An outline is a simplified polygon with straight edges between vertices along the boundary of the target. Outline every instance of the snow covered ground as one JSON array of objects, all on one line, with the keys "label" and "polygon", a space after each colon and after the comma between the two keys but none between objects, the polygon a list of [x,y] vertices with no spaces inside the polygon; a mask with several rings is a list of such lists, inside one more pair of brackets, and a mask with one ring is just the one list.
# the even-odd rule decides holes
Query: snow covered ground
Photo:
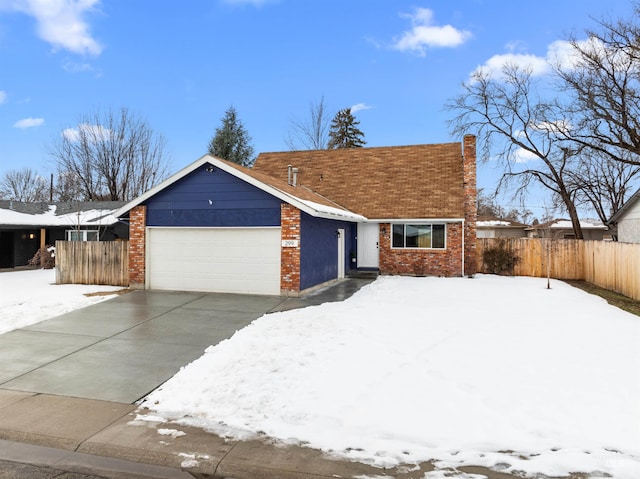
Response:
[{"label": "snow covered ground", "polygon": [[0,272],[0,334],[19,328],[31,325],[52,317],[105,300],[114,296],[85,296],[86,293],[105,292],[120,290],[120,287],[85,285],[55,285],[55,270],[42,270],[36,270]]},{"label": "snow covered ground", "polygon": [[[215,347],[181,371],[142,403],[154,413],[181,424],[198,426],[230,438],[268,437],[321,449],[337,456],[387,466],[433,460],[440,468],[476,465],[512,472],[560,476],[582,471],[601,478],[638,479],[640,470],[640,318],[608,305],[604,300],[554,280],[549,291],[545,279],[478,276],[474,279],[382,277],[346,301],[264,316]],[[436,471],[424,478],[447,477]]]},{"label": "snow covered ground", "polygon": [[[605,301],[555,280],[547,291],[546,280],[478,275],[475,279],[382,277],[344,302],[267,315],[207,352],[152,394],[142,403],[156,414],[179,423],[199,426],[231,438],[272,437],[281,441],[315,447],[337,456],[387,466],[433,460],[440,468],[474,465],[560,477],[574,470],[592,473],[591,477],[640,478],[640,318],[611,307]],[[6,332],[107,298],[103,296],[85,297],[84,293],[119,289],[105,286],[56,285],[53,270],[0,273],[0,332]],[[437,471],[425,474],[425,479],[450,477]]]}]

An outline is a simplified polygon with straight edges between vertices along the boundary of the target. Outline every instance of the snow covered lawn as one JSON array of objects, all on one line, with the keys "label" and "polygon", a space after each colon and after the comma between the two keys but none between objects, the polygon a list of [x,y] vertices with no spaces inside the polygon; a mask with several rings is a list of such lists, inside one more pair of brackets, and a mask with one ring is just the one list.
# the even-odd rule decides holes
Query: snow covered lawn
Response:
[{"label": "snow covered lawn", "polygon": [[[342,457],[387,466],[433,460],[441,468],[471,465],[557,476],[579,471],[620,479],[640,478],[640,318],[608,305],[605,301],[555,280],[547,291],[545,279],[478,276],[474,279],[382,277],[346,301],[264,316],[204,354],[153,393],[141,404],[164,418],[183,424],[198,426],[230,438],[271,437],[289,443],[300,443]],[[424,478],[446,477],[430,472]]]},{"label": "snow covered lawn", "polygon": [[55,285],[55,270],[42,270],[36,270],[0,272],[0,334],[19,328],[31,325],[73,310],[84,307],[114,296],[84,296],[88,293],[117,291],[123,289],[119,287],[88,285]]}]

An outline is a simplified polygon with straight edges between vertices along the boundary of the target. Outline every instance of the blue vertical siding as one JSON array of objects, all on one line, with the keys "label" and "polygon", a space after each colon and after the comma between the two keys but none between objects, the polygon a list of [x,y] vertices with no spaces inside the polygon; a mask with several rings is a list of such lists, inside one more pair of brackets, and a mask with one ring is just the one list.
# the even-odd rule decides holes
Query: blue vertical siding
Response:
[{"label": "blue vertical siding", "polygon": [[351,269],[350,251],[355,249],[355,223],[318,218],[315,218],[303,212],[301,216],[301,255],[300,262],[301,274],[300,281],[302,290],[337,278],[338,272],[337,260],[338,250],[338,242],[336,234],[337,229],[345,229],[345,272]]},{"label": "blue vertical siding", "polygon": [[217,168],[212,172],[207,172],[207,164],[199,168],[158,193],[147,201],[147,226],[200,227],[249,227],[280,226],[280,200],[256,187]]}]

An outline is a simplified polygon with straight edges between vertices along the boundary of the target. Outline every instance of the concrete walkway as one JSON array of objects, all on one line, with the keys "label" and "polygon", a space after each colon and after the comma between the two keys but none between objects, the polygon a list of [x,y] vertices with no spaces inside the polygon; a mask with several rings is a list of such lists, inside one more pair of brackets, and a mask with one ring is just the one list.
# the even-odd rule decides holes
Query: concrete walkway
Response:
[{"label": "concrete walkway", "polygon": [[[342,477],[392,477],[400,479],[421,479],[434,468],[430,462],[391,469],[379,469],[361,463],[337,460],[311,448],[274,444],[268,441],[228,441],[200,429],[160,422],[133,403],[171,377],[183,365],[201,356],[205,348],[226,338],[265,312],[281,311],[345,299],[371,280],[351,278],[301,298],[191,293],[135,292],[16,331],[0,335],[0,469],[0,477],[73,477],[121,479],[150,478],[316,479]],[[491,479],[514,479],[521,476],[492,471],[482,467],[465,467],[448,473],[447,477],[469,477],[474,474]],[[568,479],[585,477],[572,474]]]},{"label": "concrete walkway", "polygon": [[369,281],[360,279],[349,279],[300,298],[231,294],[137,291],[24,328],[0,335],[0,389],[39,393],[132,404],[146,395],[171,377],[183,366],[200,357],[208,346],[217,344],[265,313],[303,307],[324,302],[343,300]]},{"label": "concrete walkway", "polygon": [[[220,342],[265,313],[292,309],[344,299],[372,280],[350,278],[300,298],[223,294],[137,291],[18,330],[0,336],[0,460],[40,464],[84,473],[98,471],[102,474],[126,470],[141,477],[184,477],[179,469],[188,469],[190,473],[239,478],[255,477],[256,471],[272,471],[258,477],[309,477],[309,466],[316,477],[323,470],[329,478],[337,471],[370,470],[365,466],[328,460],[316,451],[301,448],[285,449],[260,442],[229,442],[198,429],[179,427],[187,435],[175,437],[158,433],[163,427],[176,430],[176,426],[136,418],[141,412],[134,403],[175,374],[181,367],[200,357],[208,346]],[[294,476],[283,476],[283,471],[297,471]]]}]

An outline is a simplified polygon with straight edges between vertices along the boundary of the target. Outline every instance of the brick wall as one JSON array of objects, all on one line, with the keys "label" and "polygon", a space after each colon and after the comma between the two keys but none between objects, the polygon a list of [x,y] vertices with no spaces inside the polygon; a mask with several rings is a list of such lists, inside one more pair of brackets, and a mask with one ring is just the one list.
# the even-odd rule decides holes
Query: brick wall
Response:
[{"label": "brick wall", "polygon": [[130,287],[134,289],[144,289],[145,285],[145,266],[146,224],[146,206],[136,206],[130,212],[129,241],[129,277]]},{"label": "brick wall", "polygon": [[465,135],[463,141],[463,170],[465,225],[465,274],[469,275],[476,274],[477,269],[476,233],[477,211],[476,167],[476,137],[473,135]]},{"label": "brick wall", "polygon": [[297,240],[299,246],[295,247],[281,247],[281,290],[283,294],[292,293],[298,293],[300,290],[300,246],[301,232],[300,228],[301,220],[301,213],[299,209],[289,204],[283,203],[281,206],[281,240]]},{"label": "brick wall", "polygon": [[379,269],[381,274],[424,276],[462,276],[462,223],[451,223],[446,225],[446,249],[441,250],[409,249],[391,249],[391,225],[383,222],[380,226],[380,235],[379,239],[380,249]]}]

